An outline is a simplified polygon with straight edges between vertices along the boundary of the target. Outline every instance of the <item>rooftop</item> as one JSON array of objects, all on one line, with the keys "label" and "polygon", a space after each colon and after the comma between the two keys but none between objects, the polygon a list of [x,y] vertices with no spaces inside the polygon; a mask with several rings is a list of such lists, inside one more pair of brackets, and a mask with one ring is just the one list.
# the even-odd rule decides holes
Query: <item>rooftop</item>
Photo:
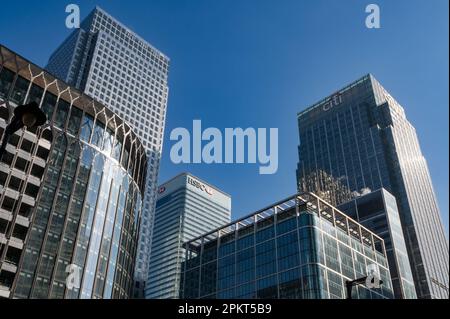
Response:
[{"label": "rooftop", "polygon": [[121,27],[123,28],[133,36],[140,41],[145,45],[149,47],[156,52],[169,61],[170,61],[170,58],[152,45],[147,41],[141,37],[135,32],[128,27],[126,26],[111,15],[107,12],[97,5],[91,12],[88,16],[88,17],[94,12],[100,12],[115,22]]},{"label": "rooftop", "polygon": [[348,234],[376,250],[375,243],[382,243],[384,251],[384,240],[336,208],[329,204],[313,193],[305,192],[299,193],[237,220],[211,231],[189,241],[184,243],[184,247],[191,249],[200,246],[202,243],[212,241],[232,233],[240,229],[249,227],[273,216],[278,216],[284,212],[296,212],[295,208],[301,206],[306,209],[301,212],[309,212],[317,214],[320,218],[331,222],[334,226],[343,230]]},{"label": "rooftop", "polygon": [[372,78],[373,77],[370,73],[365,75],[357,80],[349,84],[343,88],[339,90],[319,101],[308,107],[302,111],[297,113],[297,118],[298,118],[321,106],[325,103],[329,102],[332,98],[334,96],[337,94],[342,94],[363,82],[368,80]]},{"label": "rooftop", "polygon": [[196,176],[188,172],[183,172],[171,178],[165,182],[159,185],[159,187],[161,187],[168,184],[175,180],[180,178],[183,176],[189,176],[208,186],[212,188],[216,191],[226,196],[231,198],[231,195],[227,193],[215,186]]}]

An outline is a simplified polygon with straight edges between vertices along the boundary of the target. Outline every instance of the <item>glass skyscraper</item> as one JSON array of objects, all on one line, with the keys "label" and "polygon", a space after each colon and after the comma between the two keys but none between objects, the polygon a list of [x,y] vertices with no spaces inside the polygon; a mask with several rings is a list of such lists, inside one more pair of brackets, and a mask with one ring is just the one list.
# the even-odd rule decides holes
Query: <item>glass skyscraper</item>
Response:
[{"label": "glass skyscraper", "polygon": [[129,298],[132,293],[139,227],[142,209],[147,161],[145,149],[136,134],[119,116],[103,105],[58,79],[4,47],[0,45],[0,131],[2,135],[15,107],[24,103],[36,102],[46,115],[48,122],[39,128],[18,130],[10,139],[0,166],[0,297],[15,298]]},{"label": "glass skyscraper", "polygon": [[[373,76],[369,74],[306,109],[298,114],[298,121],[300,140],[297,174],[300,189],[304,189],[304,180],[319,171],[327,174],[349,191],[376,190],[382,187],[395,196],[397,202],[418,298],[449,298],[449,249],[426,161],[421,152],[415,129],[407,119],[403,108],[380,84]],[[316,187],[308,187],[308,191],[326,191],[321,181],[314,178]],[[337,199],[337,204],[343,203]]]},{"label": "glass skyscraper", "polygon": [[385,244],[389,267],[392,280],[395,298],[400,299],[413,299],[417,298],[414,285],[411,268],[407,252],[406,246],[395,197],[383,188],[382,189],[361,195],[354,199],[337,207],[347,215],[355,220],[375,233],[383,239]]},{"label": "glass skyscraper", "polygon": [[75,30],[56,50],[51,56],[47,66],[47,70],[105,105],[124,119],[132,128],[142,141],[147,153],[148,161],[146,189],[142,222],[140,228],[140,237],[135,277],[138,287],[137,292],[142,293],[148,267],[148,261],[150,250],[154,208],[166,113],[168,94],[168,71],[169,59],[163,54],[103,10],[97,7],[82,22],[80,28]]},{"label": "glass skyscraper", "polygon": [[379,237],[312,193],[301,193],[274,204],[264,209],[207,233],[185,243],[186,254],[181,281],[180,293],[183,298],[225,299],[232,298],[252,299],[257,298],[278,299],[342,299],[346,297],[345,282],[368,276],[372,268],[383,282],[380,287],[369,287],[362,285],[353,288],[353,298],[369,299],[392,298],[393,294],[391,280],[383,240]]},{"label": "glass skyscraper", "polygon": [[171,299],[179,297],[179,286],[181,271],[181,267],[185,254],[182,245],[185,242],[230,222],[231,208],[231,197],[213,186],[188,173],[182,173],[159,187],[157,202],[148,279],[144,297],[149,298]]}]

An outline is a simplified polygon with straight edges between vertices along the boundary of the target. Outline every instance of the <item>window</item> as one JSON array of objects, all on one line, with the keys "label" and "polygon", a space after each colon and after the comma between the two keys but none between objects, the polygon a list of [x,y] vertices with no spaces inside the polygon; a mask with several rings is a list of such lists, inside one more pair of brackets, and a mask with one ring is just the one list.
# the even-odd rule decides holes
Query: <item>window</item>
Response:
[{"label": "window", "polygon": [[260,280],[258,280],[257,285],[257,298],[262,299],[274,299],[278,298],[277,279],[276,275],[274,275]]},{"label": "window", "polygon": [[299,267],[291,270],[280,273],[279,277],[279,281],[280,299],[301,299],[301,285],[300,280],[301,276]]},{"label": "window", "polygon": [[92,134],[93,128],[93,124],[94,122],[93,117],[87,114],[85,114],[82,121],[81,131],[80,138],[82,140],[89,143],[91,134]]},{"label": "window", "polygon": [[54,95],[48,92],[45,95],[44,100],[42,104],[42,109],[44,113],[45,113],[48,120],[49,121],[51,121],[56,104],[57,100],[57,97]]},{"label": "window", "polygon": [[18,104],[22,104],[25,98],[26,93],[28,89],[29,83],[29,81],[24,78],[20,76],[18,76],[13,91],[11,95],[10,99]]},{"label": "window", "polygon": [[257,278],[265,276],[276,272],[276,263],[275,244],[274,240],[270,240],[256,246],[256,274]]},{"label": "window", "polygon": [[8,94],[14,79],[14,72],[11,71],[6,68],[3,68],[0,74],[0,96],[5,98]]},{"label": "window", "polygon": [[254,241],[254,236],[252,235],[247,235],[247,236],[240,238],[237,241],[237,250],[241,250],[253,245]]},{"label": "window", "polygon": [[27,99],[27,103],[34,102],[35,102],[39,105],[41,101],[43,93],[43,89],[35,84],[32,84],[30,91],[30,92]]},{"label": "window", "polygon": [[256,231],[256,242],[259,243],[265,241],[274,237],[274,227],[272,226],[269,227],[261,230]]},{"label": "window", "polygon": [[287,269],[292,268],[299,265],[299,256],[298,243],[297,232],[291,232],[291,233],[281,236],[277,238],[278,267],[279,270],[283,270]]},{"label": "window", "polygon": [[77,135],[79,130],[83,112],[79,109],[76,107],[72,106],[72,108],[69,120],[67,131],[72,134],[75,135]]}]

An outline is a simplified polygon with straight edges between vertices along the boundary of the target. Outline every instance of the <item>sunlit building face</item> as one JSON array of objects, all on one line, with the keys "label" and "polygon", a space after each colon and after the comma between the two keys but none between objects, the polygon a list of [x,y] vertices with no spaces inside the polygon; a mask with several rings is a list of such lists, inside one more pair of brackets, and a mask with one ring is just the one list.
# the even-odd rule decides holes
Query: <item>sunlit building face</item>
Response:
[{"label": "sunlit building face", "polygon": [[2,297],[17,298],[127,298],[131,296],[139,227],[141,217],[147,161],[143,145],[127,124],[115,113],[7,49],[0,46],[0,130],[2,134],[16,105],[36,101],[49,119],[47,123],[38,129],[21,129],[10,139],[0,165],[0,208],[0,293]]}]

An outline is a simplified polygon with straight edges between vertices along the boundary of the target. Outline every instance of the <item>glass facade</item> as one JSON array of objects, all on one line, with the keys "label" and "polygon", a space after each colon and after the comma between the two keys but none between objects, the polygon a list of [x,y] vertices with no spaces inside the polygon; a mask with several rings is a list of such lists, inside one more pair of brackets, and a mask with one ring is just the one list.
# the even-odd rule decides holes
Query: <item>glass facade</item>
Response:
[{"label": "glass facade", "polygon": [[47,116],[48,122],[43,126],[34,130],[23,129],[16,132],[8,144],[0,166],[1,177],[0,252],[0,292],[2,297],[17,298],[127,298],[131,296],[139,227],[142,210],[142,197],[144,193],[147,161],[145,149],[129,126],[110,110],[7,49],[0,46],[0,124],[2,133],[15,107],[20,103],[36,101]]},{"label": "glass facade", "polygon": [[180,286],[180,293],[183,298],[203,298],[207,299],[238,298],[251,299],[255,298],[282,299],[341,299],[346,298],[345,282],[366,276],[371,267],[375,267],[383,283],[379,288],[371,288],[361,285],[353,289],[353,298],[393,298],[393,293],[391,279],[386,257],[383,240],[312,193],[302,193],[275,204],[265,209],[201,236],[184,244],[186,252]]},{"label": "glass facade", "polygon": [[[417,136],[414,128],[408,120],[402,107],[381,85],[370,73],[298,114],[298,122],[300,139],[299,160],[297,171],[299,190],[318,192],[326,192],[326,182],[318,178],[314,188],[304,188],[302,181],[312,175],[323,172],[337,180],[351,192],[358,192],[383,188],[393,194],[397,202],[400,218],[413,275],[416,293],[419,298],[449,298],[449,249],[426,161],[422,154]],[[336,205],[346,202],[337,197]]]},{"label": "glass facade", "polygon": [[160,186],[158,194],[152,243],[152,251],[145,294],[146,298],[171,299],[179,297],[179,286],[181,271],[181,265],[185,252],[182,246],[183,242],[190,240],[230,222],[231,208],[231,198],[223,192],[192,175],[184,173],[177,176]]},{"label": "glass facade", "polygon": [[400,299],[413,299],[417,298],[414,285],[411,268],[407,252],[406,246],[395,197],[384,189],[382,189],[363,195],[337,207],[340,210],[366,227],[384,239],[387,257],[392,280],[395,298]]},{"label": "glass facade", "polygon": [[148,159],[146,189],[146,193],[144,197],[143,214],[140,229],[140,236],[135,274],[138,287],[136,291],[138,297],[142,297],[143,288],[147,275],[150,251],[159,166],[161,155],[168,94],[168,77],[169,59],[143,39],[97,6],[73,33],[57,48],[48,61],[47,69],[53,74],[97,100],[121,117],[133,130],[141,140],[146,151]]}]

